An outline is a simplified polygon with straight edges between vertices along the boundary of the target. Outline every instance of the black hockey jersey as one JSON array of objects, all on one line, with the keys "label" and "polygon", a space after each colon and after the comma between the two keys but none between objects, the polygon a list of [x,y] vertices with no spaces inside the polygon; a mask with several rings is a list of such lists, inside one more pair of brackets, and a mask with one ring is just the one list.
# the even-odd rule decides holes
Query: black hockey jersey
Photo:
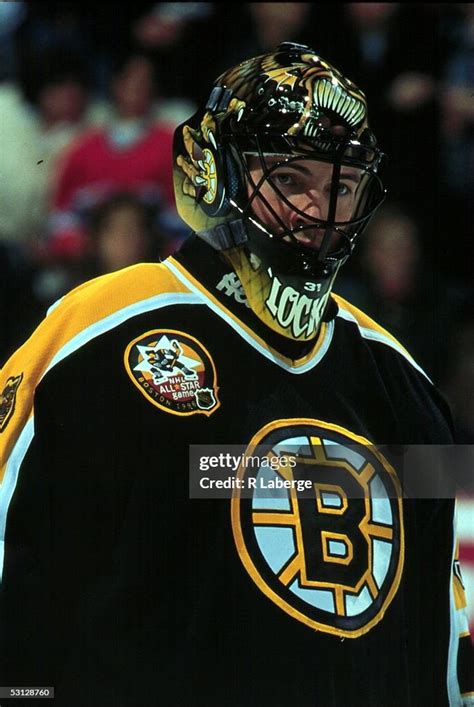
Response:
[{"label": "black hockey jersey", "polygon": [[[160,264],[141,264],[84,284],[60,301],[2,371],[0,411],[1,528],[5,543],[1,608],[2,631],[2,685],[52,685],[60,707],[224,707],[347,707],[453,707],[469,703],[468,637],[463,590],[455,561],[454,504],[452,499],[405,499],[392,446],[408,444],[449,444],[452,436],[443,403],[430,381],[396,340],[359,311],[335,295],[316,343],[304,351],[284,344],[254,321],[237,278],[204,243],[192,239],[182,252]],[[191,445],[265,447],[280,459],[293,457],[294,467],[240,466],[232,498],[191,498],[189,450]],[[280,495],[252,494],[252,484],[309,479],[310,495],[303,498],[290,483]]]}]

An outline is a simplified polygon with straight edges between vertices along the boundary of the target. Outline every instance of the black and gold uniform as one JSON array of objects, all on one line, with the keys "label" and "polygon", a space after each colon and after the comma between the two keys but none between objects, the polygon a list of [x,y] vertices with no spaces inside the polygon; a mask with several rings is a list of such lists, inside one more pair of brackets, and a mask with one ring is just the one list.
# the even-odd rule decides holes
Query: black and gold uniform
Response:
[{"label": "black and gold uniform", "polygon": [[[434,387],[400,344],[368,317],[333,294],[316,342],[289,342],[256,320],[235,274],[208,245],[193,237],[178,254],[161,264],[142,264],[86,283],[62,299],[1,372],[0,436],[2,533],[5,540],[1,609],[2,631],[2,685],[54,685],[56,706],[67,707],[285,707],[342,707],[452,707],[469,703],[468,636],[461,579],[455,567],[454,500],[404,499],[394,445],[451,443],[449,416]],[[235,488],[232,499],[189,498],[189,445],[250,445],[268,444],[275,453],[298,450],[293,475],[312,480],[313,497],[300,500],[297,491],[272,499],[246,498]],[[171,364],[164,380],[154,381],[154,352],[174,348],[187,372]],[[285,474],[264,468],[251,473],[269,478]]]}]

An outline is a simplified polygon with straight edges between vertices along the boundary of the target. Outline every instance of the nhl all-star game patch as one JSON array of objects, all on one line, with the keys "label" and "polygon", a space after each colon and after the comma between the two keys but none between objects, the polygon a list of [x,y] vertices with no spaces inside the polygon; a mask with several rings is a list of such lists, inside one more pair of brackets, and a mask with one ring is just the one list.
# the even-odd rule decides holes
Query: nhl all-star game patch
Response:
[{"label": "nhl all-star game patch", "polygon": [[8,379],[4,388],[0,395],[0,433],[4,430],[13,414],[15,409],[16,398],[17,392],[23,378],[23,373],[17,376],[13,376]]},{"label": "nhl all-star game patch", "polygon": [[219,405],[215,365],[209,353],[203,345],[193,337],[182,332],[168,329],[158,329],[144,333],[128,344],[124,357],[125,367],[130,378],[143,395],[152,403],[164,411],[179,415],[189,415],[199,413],[210,415],[218,409]]}]

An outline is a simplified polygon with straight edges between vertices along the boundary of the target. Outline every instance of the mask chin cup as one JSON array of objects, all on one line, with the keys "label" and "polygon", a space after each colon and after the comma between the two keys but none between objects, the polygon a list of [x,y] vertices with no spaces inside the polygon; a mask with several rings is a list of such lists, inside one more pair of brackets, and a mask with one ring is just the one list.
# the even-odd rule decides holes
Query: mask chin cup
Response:
[{"label": "mask chin cup", "polygon": [[333,282],[341,263],[328,270],[321,271],[321,276],[304,278],[300,273],[291,273],[291,269],[282,270],[279,263],[260,257],[250,243],[242,247],[231,249],[223,253],[237,275],[244,290],[250,308],[263,323],[275,332],[286,338],[297,341],[307,341],[317,338],[328,304]]}]

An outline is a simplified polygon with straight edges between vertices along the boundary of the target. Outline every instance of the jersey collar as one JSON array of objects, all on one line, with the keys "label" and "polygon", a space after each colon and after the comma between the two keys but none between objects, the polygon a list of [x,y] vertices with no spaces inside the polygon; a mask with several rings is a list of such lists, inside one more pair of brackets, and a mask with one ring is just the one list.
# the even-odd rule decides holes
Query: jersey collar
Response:
[{"label": "jersey collar", "polygon": [[169,258],[164,263],[189,289],[202,297],[208,306],[224,319],[251,345],[279,365],[288,370],[302,373],[316,365],[328,349],[334,327],[334,320],[337,313],[337,304],[331,299],[318,335],[314,340],[307,342],[292,341],[274,332],[262,322],[258,318],[249,307],[242,287],[236,274],[214,249],[194,235],[187,240],[179,251]]}]

